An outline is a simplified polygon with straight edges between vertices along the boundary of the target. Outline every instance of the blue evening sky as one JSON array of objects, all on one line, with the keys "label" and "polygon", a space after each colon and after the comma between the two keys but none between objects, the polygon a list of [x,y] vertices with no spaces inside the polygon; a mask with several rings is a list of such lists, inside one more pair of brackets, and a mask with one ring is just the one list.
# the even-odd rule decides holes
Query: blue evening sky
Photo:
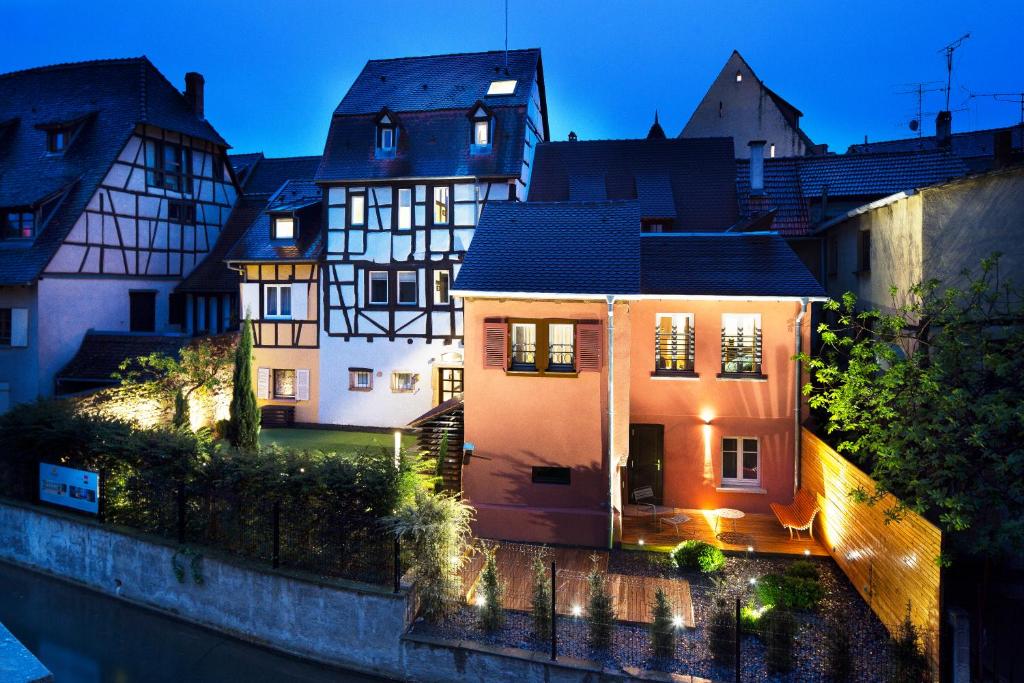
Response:
[{"label": "blue evening sky", "polygon": [[[1024,25],[1024,2],[1009,0],[998,2],[752,2],[614,2],[602,0],[510,0],[509,46],[542,48],[552,137],[563,140],[571,129],[584,139],[644,136],[657,108],[668,135],[677,134],[732,50],[738,48],[762,80],[804,112],[803,127],[813,139],[841,152],[852,142],[909,136],[907,123],[916,113],[916,97],[898,94],[911,81],[945,81],[945,64],[940,48],[968,31],[973,35],[956,54],[952,107],[954,131],[1005,125],[1020,121],[1019,105],[968,94],[1024,91],[1020,26]],[[205,74],[207,116],[237,152],[261,150],[275,156],[321,153],[331,113],[367,59],[503,48],[504,0],[394,0],[390,2],[194,1],[116,3],[74,0],[0,0],[0,72],[59,62],[146,54],[174,84],[183,87],[183,74],[191,69]],[[925,111],[940,109],[941,93],[926,95]],[[933,131],[934,113],[925,116],[925,132]]]}]

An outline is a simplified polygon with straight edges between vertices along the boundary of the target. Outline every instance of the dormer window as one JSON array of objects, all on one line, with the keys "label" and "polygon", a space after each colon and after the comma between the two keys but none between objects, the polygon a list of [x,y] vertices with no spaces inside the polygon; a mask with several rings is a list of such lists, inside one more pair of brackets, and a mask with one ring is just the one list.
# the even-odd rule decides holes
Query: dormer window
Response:
[{"label": "dormer window", "polygon": [[295,221],[294,217],[288,216],[279,216],[273,218],[273,230],[272,239],[294,239],[295,233]]},{"label": "dormer window", "polygon": [[490,144],[490,126],[488,120],[479,120],[474,122],[474,144],[481,146],[485,146]]},{"label": "dormer window", "polygon": [[487,96],[502,96],[513,95],[515,92],[517,81],[515,80],[497,80],[491,82],[487,92]]},{"label": "dormer window", "polygon": [[69,139],[69,131],[64,128],[57,128],[47,131],[47,151],[50,153],[63,153],[67,146]]},{"label": "dormer window", "polygon": [[492,138],[492,130],[493,116],[491,112],[482,102],[478,102],[471,111],[469,116],[471,124],[471,154],[485,154],[491,152]]},{"label": "dormer window", "polygon": [[35,235],[35,213],[28,209],[16,209],[12,210],[0,210],[0,238],[5,239],[32,239]]},{"label": "dormer window", "polygon": [[397,151],[398,135],[398,129],[397,122],[393,115],[385,110],[378,115],[376,127],[376,142],[375,146],[376,156],[387,158],[394,157]]}]

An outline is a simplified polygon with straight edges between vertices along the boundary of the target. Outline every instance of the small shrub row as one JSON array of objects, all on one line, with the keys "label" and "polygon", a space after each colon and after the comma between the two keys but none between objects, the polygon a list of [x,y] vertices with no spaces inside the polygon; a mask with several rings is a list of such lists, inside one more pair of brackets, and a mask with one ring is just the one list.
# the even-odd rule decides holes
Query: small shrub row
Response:
[{"label": "small shrub row", "polygon": [[819,581],[818,568],[810,561],[798,561],[789,566],[783,574],[768,574],[761,577],[756,586],[756,592],[759,602],[763,605],[786,610],[792,609],[806,611],[814,610],[824,595],[824,590]]}]

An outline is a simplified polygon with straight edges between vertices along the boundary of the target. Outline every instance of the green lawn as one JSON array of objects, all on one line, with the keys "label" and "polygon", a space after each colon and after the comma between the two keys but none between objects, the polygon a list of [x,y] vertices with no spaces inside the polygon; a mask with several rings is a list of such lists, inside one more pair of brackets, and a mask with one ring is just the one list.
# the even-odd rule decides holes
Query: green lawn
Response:
[{"label": "green lawn", "polygon": [[[279,428],[275,429],[263,429],[260,433],[260,443],[265,446],[273,443],[287,447],[335,452],[352,452],[361,448],[377,446],[392,449],[394,445],[394,433],[381,433],[310,429]],[[402,435],[403,449],[409,450],[415,447],[415,437],[410,435]]]}]

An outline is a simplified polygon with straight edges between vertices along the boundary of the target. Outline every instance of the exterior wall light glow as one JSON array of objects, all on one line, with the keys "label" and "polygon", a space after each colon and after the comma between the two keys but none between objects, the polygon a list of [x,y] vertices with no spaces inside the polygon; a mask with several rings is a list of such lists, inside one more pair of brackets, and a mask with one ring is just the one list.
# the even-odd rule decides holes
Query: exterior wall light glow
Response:
[{"label": "exterior wall light glow", "polygon": [[645,543],[644,539],[642,538],[641,537],[638,541],[638,545],[643,546]]},{"label": "exterior wall light glow", "polygon": [[581,616],[581,607],[578,605],[574,604],[571,609],[572,616],[577,617]]},{"label": "exterior wall light glow", "polygon": [[710,424],[714,416],[714,415],[710,409],[706,409],[701,412],[700,417],[705,424]]},{"label": "exterior wall light glow", "polygon": [[810,556],[811,553],[809,549],[804,549],[803,553],[805,557],[806,556]]},{"label": "exterior wall light glow", "polygon": [[478,594],[475,601],[478,607],[484,607],[486,603],[486,597],[482,594]]},{"label": "exterior wall light glow", "polygon": [[754,585],[757,583],[756,578],[751,577],[749,580],[750,585]]},{"label": "exterior wall light glow", "polygon": [[681,628],[683,625],[683,620],[681,616],[675,615],[672,620],[672,623],[675,628]]}]

